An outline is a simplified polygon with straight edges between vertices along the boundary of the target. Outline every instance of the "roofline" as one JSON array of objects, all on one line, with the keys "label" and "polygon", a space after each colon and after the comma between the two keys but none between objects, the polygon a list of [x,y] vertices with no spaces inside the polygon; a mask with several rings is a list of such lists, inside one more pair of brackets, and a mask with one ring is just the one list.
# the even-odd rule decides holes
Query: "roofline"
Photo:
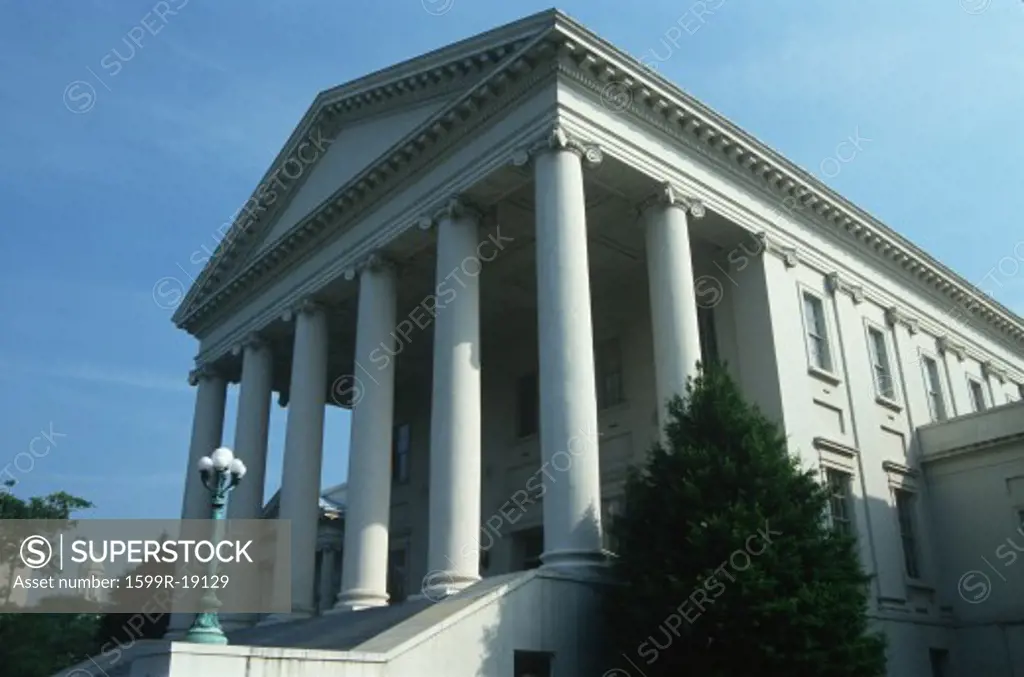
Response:
[{"label": "roofline", "polygon": [[[652,70],[560,11],[548,10],[370,75],[329,91],[341,92],[360,83],[379,82],[386,72],[397,78],[399,73],[413,71],[412,66],[419,65],[419,72],[436,68],[441,55],[450,56],[471,46],[483,48],[499,34],[511,39],[519,31],[534,30],[532,44],[549,35],[556,34],[593,52],[607,72],[613,72],[643,96],[643,101],[633,101],[634,108],[656,100],[658,105],[651,107],[669,123],[683,126],[684,119],[699,129],[712,131],[712,135],[695,139],[747,171],[767,179],[775,191],[791,195],[802,204],[812,206],[817,217],[835,226],[839,235],[847,235],[860,240],[854,246],[870,246],[902,267],[904,275],[931,285],[952,301],[951,309],[960,306],[987,311],[986,324],[1013,336],[1020,345],[1024,336],[1024,320],[898,233],[824,184],[811,174]],[[373,185],[388,174],[392,151],[423,134],[422,128],[418,128],[366,167],[352,182]],[[488,84],[497,74],[513,68],[517,59],[506,59],[504,63],[447,107],[437,112],[426,124],[431,124],[450,116],[466,98]],[[183,329],[201,305],[182,303],[173,320]],[[337,196],[346,192],[343,187],[310,214],[320,217],[345,199]],[[190,301],[218,260],[217,251],[186,298]],[[311,119],[308,112],[291,138],[301,137]],[[316,98],[322,112],[325,103],[322,94]],[[348,99],[362,95],[349,90]],[[357,197],[360,193],[358,184],[353,190]],[[549,25],[551,30],[537,30]]]},{"label": "roofline", "polygon": [[[361,104],[357,99],[377,100],[380,94],[404,80],[416,76],[428,74],[432,71],[466,59],[472,55],[494,48],[495,44],[512,42],[554,25],[559,10],[548,9],[401,62],[318,93],[283,146],[234,218],[230,229],[224,235],[202,271],[173,314],[171,319],[180,329],[189,315],[188,310],[210,276],[217,268],[223,256],[239,238],[237,231],[241,230],[249,215],[243,208],[254,200],[258,204],[258,195],[262,187],[283,168],[298,146],[315,128],[329,108],[358,108]],[[301,184],[291,185],[281,202],[286,201]]]}]

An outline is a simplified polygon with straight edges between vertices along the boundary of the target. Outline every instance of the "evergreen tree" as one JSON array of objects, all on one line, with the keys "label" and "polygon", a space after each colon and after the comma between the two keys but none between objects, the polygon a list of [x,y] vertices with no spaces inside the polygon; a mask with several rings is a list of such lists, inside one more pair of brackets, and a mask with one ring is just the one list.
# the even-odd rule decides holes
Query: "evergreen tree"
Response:
[{"label": "evergreen tree", "polygon": [[619,553],[613,568],[619,583],[609,595],[609,621],[613,645],[648,676],[691,674],[706,677],[876,677],[885,673],[885,644],[881,635],[870,632],[867,611],[868,579],[859,567],[854,538],[833,531],[826,520],[828,495],[812,471],[802,472],[797,458],[789,455],[782,432],[744,399],[724,369],[711,366],[688,385],[685,401],[677,396],[671,404],[665,444],[654,445],[645,468],[632,470],[627,482],[623,511],[610,527]]}]

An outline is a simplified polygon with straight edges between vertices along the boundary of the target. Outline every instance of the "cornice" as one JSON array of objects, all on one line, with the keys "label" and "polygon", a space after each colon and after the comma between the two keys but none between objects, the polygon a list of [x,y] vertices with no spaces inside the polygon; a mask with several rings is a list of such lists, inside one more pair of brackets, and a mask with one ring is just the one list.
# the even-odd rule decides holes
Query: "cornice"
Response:
[{"label": "cornice", "polygon": [[[309,254],[328,231],[336,236],[340,224],[353,222],[402,182],[413,176],[440,154],[474,132],[494,115],[507,111],[511,104],[538,82],[549,77],[551,73],[539,67],[554,48],[542,34],[528,43],[506,59],[503,65],[483,78],[461,96],[402,139],[307,215],[276,243],[206,298],[198,299],[191,306],[183,303],[175,317],[178,326],[194,333],[211,314],[225,308],[230,300],[244,292],[251,293],[267,275]],[[202,275],[193,288],[193,292],[205,284]],[[217,265],[212,259],[206,271]]]},{"label": "cornice", "polygon": [[861,285],[853,283],[846,278],[842,276],[837,272],[830,272],[825,277],[826,289],[832,294],[844,293],[850,296],[855,304],[859,304],[865,300],[865,295],[863,287]]},{"label": "cornice", "polygon": [[841,443],[826,437],[814,437],[812,443],[815,449],[827,451],[844,456],[848,458],[854,458],[859,455],[859,451],[855,448]]},{"label": "cornice", "polygon": [[[894,308],[902,323],[906,317],[908,329],[912,331],[911,324],[917,324],[917,330],[935,338],[940,351],[953,353],[961,362],[968,357],[982,364],[988,362],[1002,366],[1009,380],[1015,383],[1024,383],[1024,375],[1011,366],[1004,365],[1001,360],[994,359],[988,350],[981,348],[968,348],[966,343],[971,341],[970,336],[957,338],[949,333],[950,327],[927,319],[918,317],[899,304],[895,297],[866,288],[858,282],[854,283],[853,277],[844,272],[835,274],[837,278],[841,278],[844,289],[848,289],[847,294],[861,288],[864,299],[887,311],[887,317]],[[828,285],[828,270],[833,269],[832,265],[816,258],[814,254],[805,248],[791,248],[783,244],[773,236],[768,236],[782,251],[783,256],[787,250],[792,250],[795,255],[794,260],[808,268],[825,276]],[[757,237],[761,238],[765,233],[757,233]],[[765,247],[771,254],[771,247]]]},{"label": "cornice", "polygon": [[920,321],[915,317],[896,306],[892,306],[885,310],[885,317],[887,324],[894,327],[898,325],[904,326],[909,330],[910,334],[917,334],[920,330]]},{"label": "cornice", "polygon": [[650,208],[656,206],[666,207],[670,206],[679,207],[695,218],[703,218],[706,214],[706,208],[700,200],[686,195],[666,180],[661,185],[659,189],[639,203],[637,207],[637,212],[642,215]]},{"label": "cornice", "polygon": [[938,292],[958,306],[975,312],[989,324],[1018,343],[1024,343],[1024,321],[881,222],[854,205],[809,174],[633,58],[577,24],[567,21],[560,28],[565,36],[559,50],[563,57],[558,71],[606,99],[614,87],[613,109],[647,121],[720,166],[727,166],[732,173],[761,188],[780,201],[798,205],[803,213],[812,215],[811,223],[855,244],[861,250],[888,261],[909,277]]},{"label": "cornice", "polygon": [[917,470],[903,464],[892,461],[883,461],[882,466],[887,473],[914,478],[920,476]]}]

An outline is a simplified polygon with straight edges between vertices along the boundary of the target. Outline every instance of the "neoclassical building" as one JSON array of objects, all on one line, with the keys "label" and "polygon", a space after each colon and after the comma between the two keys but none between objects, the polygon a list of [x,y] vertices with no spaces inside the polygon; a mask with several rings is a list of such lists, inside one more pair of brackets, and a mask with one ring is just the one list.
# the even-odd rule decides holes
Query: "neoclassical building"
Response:
[{"label": "neoclassical building", "polygon": [[[273,510],[292,527],[291,591],[294,613],[234,630],[232,647],[199,649],[173,642],[136,660],[153,674],[246,674],[247,665],[291,660],[295,675],[643,674],[638,656],[601,657],[596,610],[609,543],[602,526],[616,509],[626,471],[658,437],[666,399],[681,390],[699,360],[726,362],[747,396],[785,428],[794,452],[832,488],[832,525],[855,532],[871,583],[871,616],[888,633],[890,676],[981,674],[978,635],[995,648],[1005,628],[976,626],[957,614],[957,573],[944,570],[941,515],[956,498],[946,471],[940,509],[932,509],[927,459],[919,428],[993,408],[1014,412],[1024,378],[1024,321],[889,228],[765,145],[565,15],[552,9],[318,94],[173,318],[200,342],[193,373],[196,401],[183,517],[204,517],[204,492],[192,470],[197,458],[226,442],[245,458],[251,473],[231,498],[230,517],[263,515],[268,416],[274,395],[288,409],[281,488]],[[317,595],[322,457],[342,452],[323,445],[324,411],[329,405],[351,409],[351,436],[341,555],[327,605]],[[1023,469],[1019,447],[1004,464],[978,465],[994,487]],[[1019,496],[1008,495],[974,518],[1008,526]],[[227,385],[239,382],[238,421],[224,422]],[[1000,651],[1021,670],[1021,649]],[[1005,614],[1021,620],[1020,599]]]}]

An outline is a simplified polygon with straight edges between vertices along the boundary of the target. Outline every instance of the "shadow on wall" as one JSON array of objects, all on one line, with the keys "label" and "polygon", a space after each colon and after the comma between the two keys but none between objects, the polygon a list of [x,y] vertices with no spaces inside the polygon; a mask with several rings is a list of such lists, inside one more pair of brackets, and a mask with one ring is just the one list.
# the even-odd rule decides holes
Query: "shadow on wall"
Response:
[{"label": "shadow on wall", "polygon": [[[549,677],[553,675],[600,675],[604,670],[603,663],[597,656],[600,649],[601,628],[600,603],[602,589],[608,585],[606,580],[586,580],[585,576],[561,574],[543,568],[519,574],[534,577],[512,593],[496,599],[489,622],[482,624],[480,639],[481,657],[476,677],[490,677],[494,675],[510,675],[514,677]],[[599,530],[597,515],[592,512],[576,526],[576,534],[590,537]]]}]

